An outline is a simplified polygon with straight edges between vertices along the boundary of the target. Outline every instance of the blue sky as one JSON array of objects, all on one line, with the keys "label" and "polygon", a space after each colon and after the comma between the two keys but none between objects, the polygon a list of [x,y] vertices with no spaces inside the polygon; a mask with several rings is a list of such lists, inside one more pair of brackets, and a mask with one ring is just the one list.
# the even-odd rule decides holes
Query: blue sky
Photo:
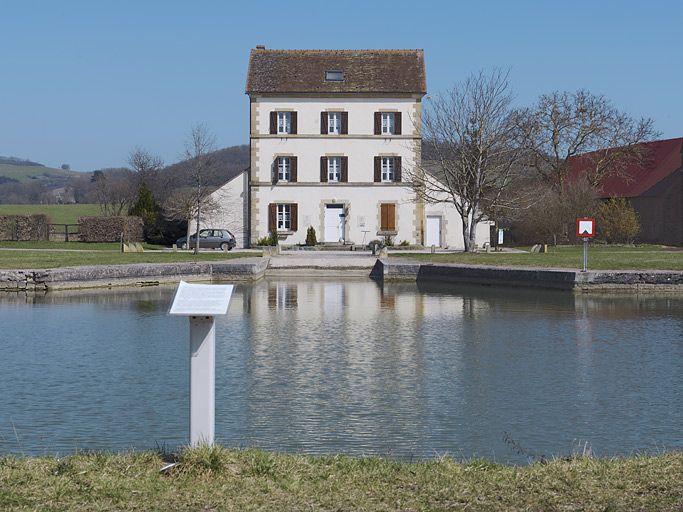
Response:
[{"label": "blue sky", "polygon": [[475,70],[497,67],[509,68],[518,104],[527,104],[546,91],[585,88],[609,96],[617,106],[636,116],[651,116],[664,138],[683,136],[683,1],[635,2],[574,1],[570,2],[493,1],[483,2],[383,2],[284,2],[142,1],[0,1],[0,154],[26,157],[53,166],[66,162],[79,171],[123,165],[130,149],[138,144],[172,162],[179,159],[185,135],[193,124],[204,121],[216,135],[219,147],[248,143],[248,101],[243,90],[249,49],[260,43],[272,48],[425,48],[429,92],[443,90]]}]

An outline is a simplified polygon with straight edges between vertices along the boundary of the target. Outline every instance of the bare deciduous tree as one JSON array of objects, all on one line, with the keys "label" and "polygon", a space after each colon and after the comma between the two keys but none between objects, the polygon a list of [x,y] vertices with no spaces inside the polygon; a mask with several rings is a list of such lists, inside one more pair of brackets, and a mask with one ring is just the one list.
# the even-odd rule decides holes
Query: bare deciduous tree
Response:
[{"label": "bare deciduous tree", "polygon": [[628,166],[647,157],[640,143],[650,140],[657,136],[650,118],[635,119],[618,110],[604,96],[594,95],[587,91],[581,90],[576,92],[555,92],[541,96],[535,105],[520,112],[519,118],[523,144],[532,158],[532,165],[542,179],[558,193],[562,195],[570,175],[570,159],[591,152],[581,158],[581,167],[585,169],[584,178],[596,189],[607,176],[621,176],[628,179],[626,172]]},{"label": "bare deciduous tree", "polygon": [[140,147],[136,147],[129,153],[128,160],[129,167],[136,173],[140,183],[145,182],[150,186],[156,179],[158,173],[164,166],[163,160],[159,157],[151,154],[146,150]]},{"label": "bare deciduous tree", "polygon": [[196,255],[199,251],[199,229],[202,215],[204,211],[202,207],[206,201],[211,190],[207,188],[206,179],[206,174],[209,172],[211,164],[211,155],[215,146],[215,137],[204,124],[198,124],[191,128],[188,138],[186,142],[184,156],[189,161],[193,183],[194,198],[194,217],[188,218],[188,223],[195,219],[197,236],[194,251]]},{"label": "bare deciduous tree", "polygon": [[446,93],[429,99],[423,122],[423,132],[426,154],[416,168],[407,170],[406,174],[412,182],[418,197],[430,203],[452,203],[461,217],[465,251],[474,251],[477,224],[485,218],[487,211],[516,206],[514,183],[521,170],[519,163],[521,154],[518,143],[518,124],[511,106],[512,98],[507,71],[495,70],[490,73],[480,72],[473,75]]},{"label": "bare deciduous tree", "polygon": [[179,221],[187,221],[186,237],[189,244],[192,226],[192,220],[198,218],[198,210],[204,219],[220,211],[220,206],[210,194],[203,194],[199,203],[197,203],[197,194],[195,188],[183,188],[177,189],[170,194],[163,205],[164,214],[171,219]]},{"label": "bare deciduous tree", "polygon": [[126,211],[135,199],[136,189],[133,176],[130,170],[126,169],[105,169],[107,170],[96,171],[93,175],[93,180],[96,197],[103,215],[121,215]]}]

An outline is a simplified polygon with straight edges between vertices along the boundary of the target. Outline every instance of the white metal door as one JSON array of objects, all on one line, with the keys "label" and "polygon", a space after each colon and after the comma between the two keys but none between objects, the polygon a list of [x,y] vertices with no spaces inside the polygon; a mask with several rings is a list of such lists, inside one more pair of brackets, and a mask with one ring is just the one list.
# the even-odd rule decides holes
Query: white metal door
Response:
[{"label": "white metal door", "polygon": [[425,245],[429,247],[433,245],[437,247],[441,246],[441,217],[437,216],[427,216],[426,221],[426,236]]},{"label": "white metal door", "polygon": [[325,214],[325,219],[324,242],[338,242],[343,241],[344,235],[344,215],[343,205],[326,205]]}]

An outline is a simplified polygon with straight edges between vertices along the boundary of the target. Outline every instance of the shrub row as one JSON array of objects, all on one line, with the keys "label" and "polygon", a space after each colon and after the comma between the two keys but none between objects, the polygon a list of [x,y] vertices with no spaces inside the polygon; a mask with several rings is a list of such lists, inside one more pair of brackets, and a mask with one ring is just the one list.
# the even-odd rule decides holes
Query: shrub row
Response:
[{"label": "shrub row", "polygon": [[85,242],[115,242],[120,241],[122,236],[124,241],[129,242],[139,242],[143,241],[143,221],[140,217],[132,216],[110,216],[108,217],[80,217],[78,221],[80,241]]},{"label": "shrub row", "polygon": [[14,241],[37,241],[49,239],[49,220],[46,214],[34,214],[32,215],[10,215],[0,216],[0,239]]}]

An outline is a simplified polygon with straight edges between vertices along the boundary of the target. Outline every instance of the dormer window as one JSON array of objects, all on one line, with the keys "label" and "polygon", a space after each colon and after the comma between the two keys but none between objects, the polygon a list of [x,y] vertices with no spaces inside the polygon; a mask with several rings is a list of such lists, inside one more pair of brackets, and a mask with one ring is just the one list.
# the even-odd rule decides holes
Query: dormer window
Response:
[{"label": "dormer window", "polygon": [[328,70],[325,74],[325,81],[336,82],[340,82],[344,80],[344,76],[342,71],[338,70]]}]

